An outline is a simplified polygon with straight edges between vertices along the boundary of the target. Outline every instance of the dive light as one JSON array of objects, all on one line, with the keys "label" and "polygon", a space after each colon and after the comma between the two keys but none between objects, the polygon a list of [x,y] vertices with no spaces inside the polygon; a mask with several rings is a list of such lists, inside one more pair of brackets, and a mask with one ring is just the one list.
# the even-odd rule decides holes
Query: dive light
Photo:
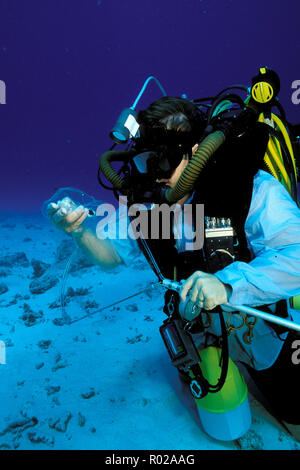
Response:
[{"label": "dive light", "polygon": [[110,136],[113,141],[118,144],[123,144],[127,143],[130,137],[139,137],[139,125],[137,121],[137,114],[135,110],[138,103],[145,91],[148,84],[151,80],[155,81],[165,97],[166,93],[158,80],[155,77],[151,76],[146,79],[146,80],[141,90],[138,95],[133,104],[130,108],[125,108],[121,113],[116,123],[110,132]]},{"label": "dive light", "polygon": [[118,144],[124,144],[128,141],[131,136],[134,137],[136,136],[138,132],[139,126],[136,119],[136,114],[135,110],[130,108],[125,108],[121,113],[116,123],[110,133],[110,136],[113,141]]}]

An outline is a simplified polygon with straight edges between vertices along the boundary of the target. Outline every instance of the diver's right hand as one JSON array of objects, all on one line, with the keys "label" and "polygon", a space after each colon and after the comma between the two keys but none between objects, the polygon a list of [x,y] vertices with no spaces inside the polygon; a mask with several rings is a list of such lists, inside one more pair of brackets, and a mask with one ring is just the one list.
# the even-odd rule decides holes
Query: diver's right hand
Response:
[{"label": "diver's right hand", "polygon": [[59,229],[64,231],[68,234],[77,234],[82,232],[83,230],[82,224],[88,215],[88,209],[85,209],[82,205],[73,210],[67,211],[65,207],[62,205],[54,203],[50,203],[47,207],[47,212],[50,219],[53,224]]}]

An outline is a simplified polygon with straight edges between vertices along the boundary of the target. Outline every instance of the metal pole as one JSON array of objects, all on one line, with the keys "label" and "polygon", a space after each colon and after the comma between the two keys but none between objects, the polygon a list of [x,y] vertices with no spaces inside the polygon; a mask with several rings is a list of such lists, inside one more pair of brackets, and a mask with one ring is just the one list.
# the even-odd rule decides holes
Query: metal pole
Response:
[{"label": "metal pole", "polygon": [[295,330],[300,332],[300,325],[290,320],[284,319],[275,315],[270,314],[253,308],[241,305],[233,305],[229,303],[220,306],[223,307],[227,309],[231,307],[233,311],[239,311],[243,313],[261,318],[264,320],[281,325],[287,328]]},{"label": "metal pole", "polygon": [[[300,325],[290,320],[284,319],[275,315],[270,314],[253,308],[242,305],[233,305],[229,303],[220,306],[228,312],[228,308],[238,312],[239,311],[243,313],[257,317],[269,322],[278,324],[290,329],[300,332]],[[173,281],[164,278],[161,285],[166,288],[175,290],[178,292],[180,291],[182,286],[179,282]]]}]

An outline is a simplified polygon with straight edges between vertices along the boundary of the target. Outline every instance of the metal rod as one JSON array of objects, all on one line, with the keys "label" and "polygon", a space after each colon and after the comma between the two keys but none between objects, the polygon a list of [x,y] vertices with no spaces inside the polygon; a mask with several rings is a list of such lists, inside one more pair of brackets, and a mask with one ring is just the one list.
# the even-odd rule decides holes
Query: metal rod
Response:
[{"label": "metal rod", "polygon": [[[284,319],[275,315],[270,314],[253,308],[242,305],[233,305],[228,303],[220,306],[226,310],[227,312],[229,307],[233,311],[239,311],[243,313],[257,317],[269,322],[278,324],[290,329],[300,332],[300,325],[290,320]],[[181,290],[182,285],[178,282],[166,279],[163,280],[161,285],[165,288],[174,290],[178,292]]]},{"label": "metal rod", "polygon": [[[300,332],[300,325],[290,320],[284,319],[275,315],[270,314],[253,308],[241,305],[233,305],[229,303],[225,304],[224,303],[224,307],[229,308],[228,307],[233,309],[233,310],[242,312],[243,313],[261,318],[266,321],[278,324],[283,326]],[[223,305],[220,306],[223,307]]]}]

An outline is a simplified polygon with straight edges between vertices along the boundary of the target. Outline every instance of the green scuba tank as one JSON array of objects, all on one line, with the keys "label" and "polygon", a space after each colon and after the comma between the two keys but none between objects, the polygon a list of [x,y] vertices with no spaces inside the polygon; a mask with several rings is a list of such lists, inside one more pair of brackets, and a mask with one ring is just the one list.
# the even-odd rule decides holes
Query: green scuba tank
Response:
[{"label": "green scuba tank", "polygon": [[239,370],[228,355],[227,336],[226,327],[222,313],[220,319],[222,334],[222,349],[214,346],[209,346],[202,350],[197,347],[182,317],[188,318],[189,323],[199,316],[199,310],[190,307],[191,303],[187,300],[179,305],[179,319],[176,315],[176,310],[172,301],[175,292],[180,290],[180,283],[166,279],[164,279],[162,284],[165,288],[170,289],[171,295],[165,295],[166,307],[165,313],[169,313],[168,317],[160,328],[161,335],[173,364],[178,369],[180,376],[185,383],[189,383],[190,389],[195,400],[200,421],[205,432],[216,440],[228,441],[237,439],[246,433],[251,425],[251,415],[248,397],[248,391],[246,383]]},{"label": "green scuba tank", "polygon": [[[237,439],[246,433],[251,425],[251,415],[249,403],[247,386],[243,377],[234,362],[229,358],[228,370],[225,382],[222,388],[217,393],[210,392],[202,398],[195,399],[198,413],[202,426],[206,433],[215,439],[219,440],[228,441]],[[201,360],[200,365],[203,376],[210,383],[216,383],[220,376],[221,370],[220,362],[221,354],[221,349],[211,346],[199,352]]]}]

